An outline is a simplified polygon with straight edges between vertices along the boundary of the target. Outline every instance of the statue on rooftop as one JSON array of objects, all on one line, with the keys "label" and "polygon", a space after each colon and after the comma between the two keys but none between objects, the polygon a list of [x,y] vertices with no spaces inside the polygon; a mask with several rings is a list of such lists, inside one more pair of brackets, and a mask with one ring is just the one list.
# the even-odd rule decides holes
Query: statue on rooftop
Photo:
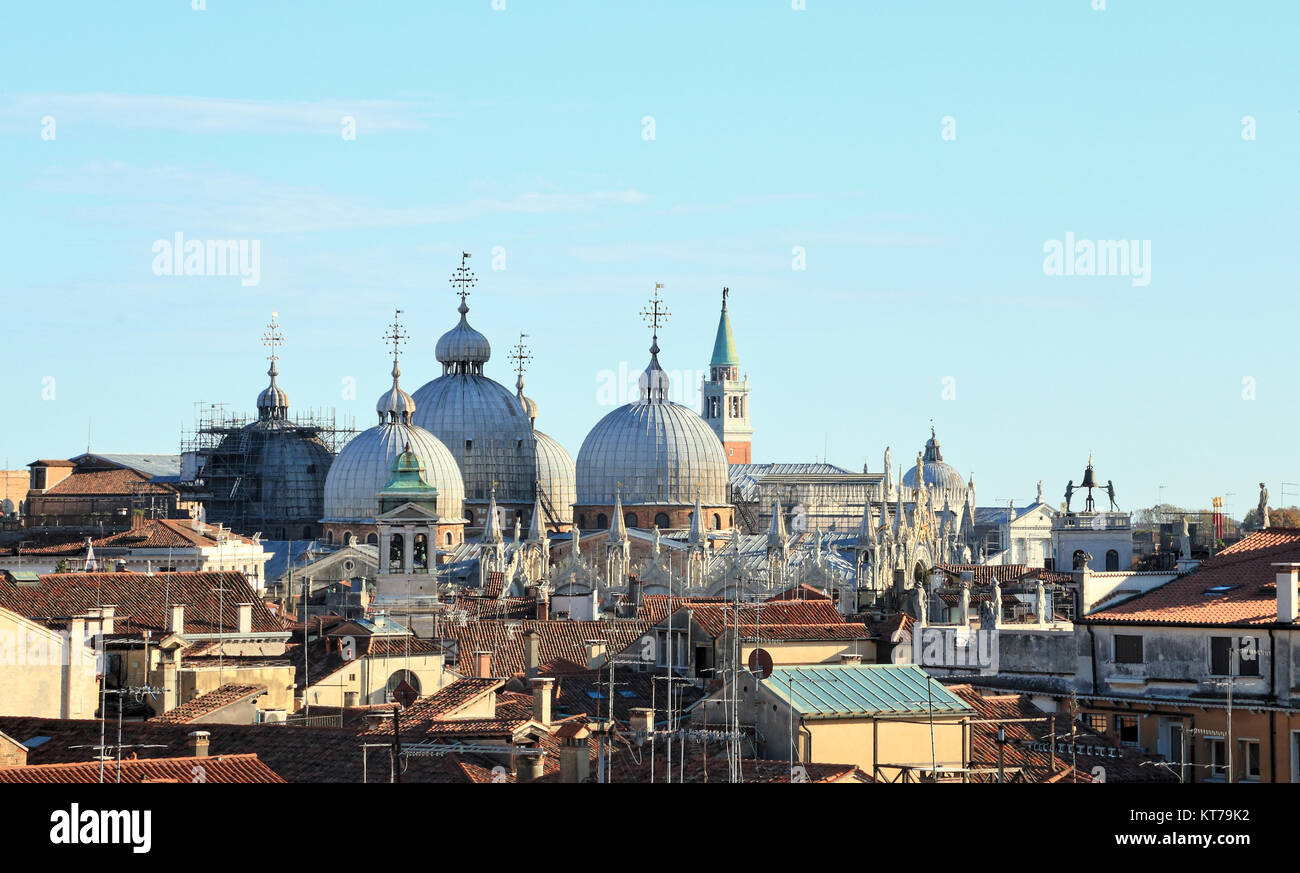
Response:
[{"label": "statue on rooftop", "polygon": [[1066,503],[1065,510],[1068,515],[1070,512],[1070,503],[1075,489],[1072,478],[1068,483],[1064,494]]},{"label": "statue on rooftop", "polygon": [[1268,491],[1264,482],[1259,483],[1260,491],[1258,507],[1258,514],[1260,518],[1261,529],[1266,529],[1270,527],[1270,508],[1268,505]]},{"label": "statue on rooftop", "polygon": [[1109,501],[1111,511],[1121,511],[1117,505],[1115,499],[1115,493],[1112,480],[1108,480],[1106,490]]}]

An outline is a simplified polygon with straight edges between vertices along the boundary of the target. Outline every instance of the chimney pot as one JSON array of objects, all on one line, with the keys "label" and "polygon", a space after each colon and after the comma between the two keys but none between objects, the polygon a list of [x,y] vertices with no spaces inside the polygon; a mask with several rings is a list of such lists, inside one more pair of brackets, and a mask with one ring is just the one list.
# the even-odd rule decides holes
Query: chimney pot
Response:
[{"label": "chimney pot", "polygon": [[253,605],[250,601],[249,603],[240,603],[237,605],[238,611],[238,619],[237,632],[241,634],[250,634],[252,631],[252,613]]},{"label": "chimney pot", "polygon": [[862,663],[862,658],[861,654],[853,653],[842,653],[839,657],[840,665],[858,665]]},{"label": "chimney pot", "polygon": [[173,633],[184,633],[184,618],[185,606],[182,604],[174,604],[171,608],[171,612],[169,630]]},{"label": "chimney pot", "polygon": [[207,757],[209,748],[210,733],[206,731],[194,731],[189,734],[188,739],[188,744],[191,757]]},{"label": "chimney pot", "polygon": [[475,674],[477,678],[490,678],[492,670],[492,651],[479,650],[473,653]]},{"label": "chimney pot", "polygon": [[654,718],[653,709],[639,707],[630,709],[629,716],[629,727],[637,743],[646,743],[653,729]]},{"label": "chimney pot", "polygon": [[533,679],[538,676],[540,665],[540,635],[535,629],[531,629],[524,634],[526,678]]}]

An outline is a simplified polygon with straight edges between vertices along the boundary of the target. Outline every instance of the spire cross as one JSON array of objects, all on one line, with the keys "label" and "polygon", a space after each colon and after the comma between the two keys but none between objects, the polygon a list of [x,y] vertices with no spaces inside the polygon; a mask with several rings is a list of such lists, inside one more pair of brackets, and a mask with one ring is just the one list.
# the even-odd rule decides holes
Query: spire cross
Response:
[{"label": "spire cross", "polygon": [[277,347],[283,344],[284,337],[278,324],[278,312],[272,311],[271,321],[267,324],[267,330],[262,337],[263,344],[271,348],[271,353],[267,359],[273,362],[279,359],[276,353]]},{"label": "spire cross", "polygon": [[729,295],[729,287],[724,286],[722,290],[722,298],[723,308],[726,309],[727,303],[727,299]]},{"label": "spire cross", "polygon": [[454,292],[461,297],[462,305],[466,305],[465,300],[470,294],[469,289],[476,285],[476,276],[469,268],[467,262],[471,254],[463,251],[461,264],[455,271],[448,282],[458,289]]},{"label": "spire cross", "polygon": [[521,378],[526,370],[527,364],[531,362],[532,357],[523,340],[529,335],[521,332],[519,336],[519,340],[517,344],[508,355],[508,359],[514,362],[517,374]]},{"label": "spire cross", "polygon": [[668,319],[671,315],[659,294],[660,289],[664,287],[662,283],[655,283],[654,293],[649,303],[640,313],[642,317],[652,328],[652,334],[657,339],[657,330],[666,325]]},{"label": "spire cross", "polygon": [[383,338],[386,342],[391,342],[393,346],[393,352],[394,362],[397,362],[399,351],[399,346],[407,342],[409,334],[401,328],[399,317],[403,310],[395,308],[394,321],[389,327],[390,332],[385,334]]}]

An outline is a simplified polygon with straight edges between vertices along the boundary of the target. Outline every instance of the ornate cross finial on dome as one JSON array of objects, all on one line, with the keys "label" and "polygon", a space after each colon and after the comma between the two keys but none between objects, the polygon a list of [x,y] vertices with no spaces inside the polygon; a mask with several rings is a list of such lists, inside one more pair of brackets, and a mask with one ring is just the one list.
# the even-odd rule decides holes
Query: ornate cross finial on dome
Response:
[{"label": "ornate cross finial on dome", "polygon": [[273,311],[271,315],[271,320],[267,326],[267,330],[262,337],[263,344],[269,347],[271,352],[268,356],[268,360],[272,362],[274,368],[274,362],[278,360],[276,349],[283,344],[284,336],[278,324],[278,312]]},{"label": "ornate cross finial on dome", "polygon": [[409,334],[401,328],[399,316],[403,311],[399,309],[394,309],[394,321],[389,327],[389,332],[384,335],[383,339],[393,345],[393,353],[394,365],[396,366],[399,355],[399,349],[400,345],[405,344],[409,338]]},{"label": "ornate cross finial on dome", "polygon": [[518,376],[521,381],[528,364],[533,359],[524,341],[528,334],[521,332],[519,335],[519,340],[516,346],[512,348],[507,358],[514,364]]},{"label": "ornate cross finial on dome", "polygon": [[465,300],[471,293],[469,289],[476,285],[476,276],[470,269],[467,262],[471,255],[467,252],[462,252],[462,261],[448,282],[456,289],[455,293],[461,297],[461,303],[459,309],[462,315],[469,310]]},{"label": "ornate cross finial on dome", "polygon": [[[654,293],[650,301],[640,314],[647,324],[651,326],[653,336],[656,341],[654,346],[657,346],[657,333],[660,328],[666,325],[671,313],[660,296],[659,291],[664,287],[662,283],[655,283]],[[652,354],[657,354],[658,348],[652,349]]]}]

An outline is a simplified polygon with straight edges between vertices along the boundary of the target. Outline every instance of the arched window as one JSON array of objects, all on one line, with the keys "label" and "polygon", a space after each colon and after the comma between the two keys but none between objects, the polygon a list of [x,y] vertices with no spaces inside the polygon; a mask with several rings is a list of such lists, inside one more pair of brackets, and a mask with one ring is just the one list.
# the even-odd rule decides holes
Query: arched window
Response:
[{"label": "arched window", "polygon": [[418,678],[414,672],[407,670],[399,670],[390,676],[386,684],[387,702],[395,702],[394,692],[398,686],[403,680],[412,687],[417,695],[420,693],[421,686]]},{"label": "arched window", "polygon": [[713,516],[713,530],[720,530],[722,527],[722,522],[720,514],[716,513]]},{"label": "arched window", "polygon": [[428,542],[425,533],[416,533],[413,545],[413,564],[416,572],[427,572],[428,568]]},{"label": "arched window", "polygon": [[623,516],[623,523],[629,527],[636,527],[636,512],[629,512],[627,515]]},{"label": "arched window", "polygon": [[326,531],[326,543],[332,545],[334,542],[334,534],[332,530]]},{"label": "arched window", "polygon": [[353,535],[350,531],[344,532],[342,543],[346,546],[351,545],[353,540]]},{"label": "arched window", "polygon": [[453,535],[449,530],[445,534],[445,544],[449,546],[453,544]]},{"label": "arched window", "polygon": [[1105,565],[1106,571],[1119,571],[1119,555],[1117,550],[1112,549],[1107,551],[1105,558]]},{"label": "arched window", "polygon": [[389,561],[389,571],[399,573],[404,572],[405,565],[404,558],[404,538],[402,534],[393,534],[390,538]]},{"label": "arched window", "polygon": [[597,515],[596,524],[596,529],[604,529],[608,527],[608,518],[603,512]]},{"label": "arched window", "polygon": [[578,525],[579,529],[586,529],[586,518],[585,514],[579,514],[578,519]]},{"label": "arched window", "polygon": [[378,536],[374,533],[367,534],[366,543],[372,545],[378,545]]},{"label": "arched window", "polygon": [[660,512],[655,515],[655,524],[662,529],[667,528],[671,526],[670,518],[666,513]]},{"label": "arched window", "polygon": [[302,533],[302,539],[311,539],[313,535],[312,532],[312,528],[309,526],[304,526]]}]

